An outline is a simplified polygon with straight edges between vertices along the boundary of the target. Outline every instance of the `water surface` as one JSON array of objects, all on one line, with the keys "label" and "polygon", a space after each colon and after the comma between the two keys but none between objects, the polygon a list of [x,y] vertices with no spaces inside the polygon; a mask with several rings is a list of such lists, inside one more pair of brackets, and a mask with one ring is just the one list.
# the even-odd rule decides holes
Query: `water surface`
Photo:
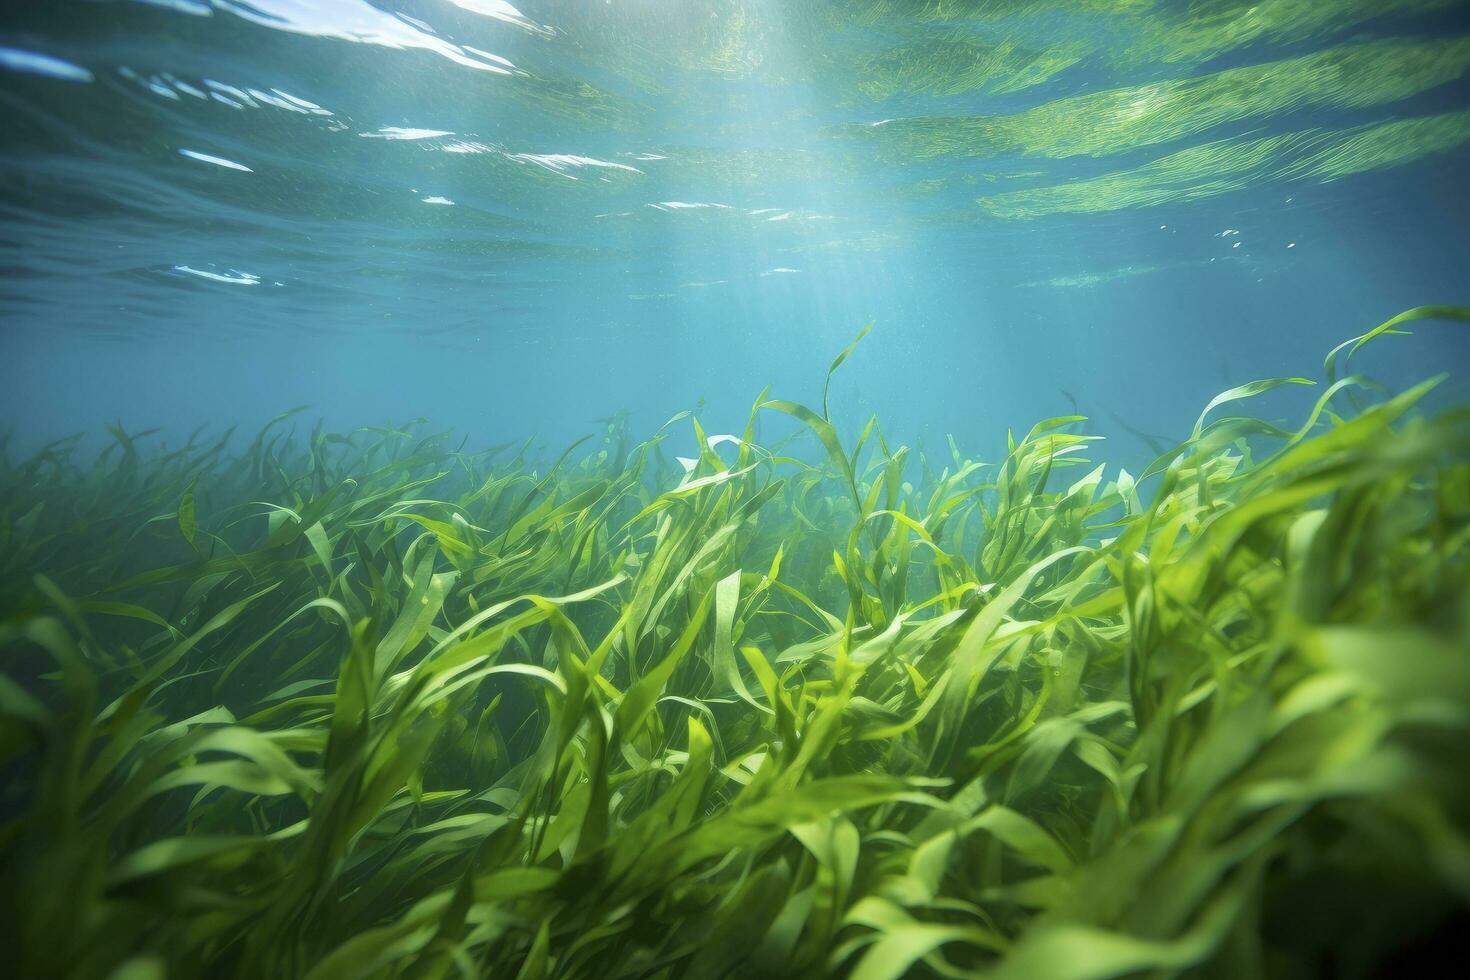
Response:
[{"label": "water surface", "polygon": [[[761,388],[810,399],[830,358],[867,321],[877,328],[844,377],[846,417],[874,411],[909,438],[951,432],[983,443],[1075,403],[1133,452],[1145,448],[1121,427],[1176,436],[1215,390],[1255,377],[1310,372],[1328,347],[1413,304],[1470,302],[1468,5],[1444,0],[1130,2],[821,0],[552,2],[487,0],[66,0],[9,6],[0,22],[0,263],[0,412],[25,435],[50,436],[118,420],[132,428],[259,421],[303,402],[338,427],[424,416],[488,441],[534,433],[560,443],[617,408],[645,429],[699,401],[733,427]],[[1433,325],[1373,354],[1379,375],[1405,382],[1466,361],[1464,331]]]}]

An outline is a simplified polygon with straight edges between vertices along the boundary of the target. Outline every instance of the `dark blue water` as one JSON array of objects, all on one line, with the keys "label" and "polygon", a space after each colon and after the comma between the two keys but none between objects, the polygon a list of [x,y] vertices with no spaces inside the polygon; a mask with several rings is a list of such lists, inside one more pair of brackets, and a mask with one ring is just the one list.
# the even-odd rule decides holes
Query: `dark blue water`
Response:
[{"label": "dark blue water", "polygon": [[[817,400],[827,363],[866,322],[876,328],[841,374],[834,407],[851,420],[875,411],[898,439],[938,439],[950,431],[983,451],[1011,429],[1079,407],[1124,457],[1146,452],[1140,433],[1178,439],[1214,392],[1256,377],[1318,375],[1327,349],[1412,305],[1470,303],[1470,22],[1465,3],[1297,0],[1101,3],[838,0],[514,0],[124,0],[5,4],[0,37],[0,417],[24,443],[117,421],[130,428],[250,425],[303,402],[337,428],[425,417],[485,444],[535,434],[560,444],[625,408],[641,432],[699,403],[711,432],[737,428],[763,386],[786,398]],[[1394,386],[1448,371],[1440,403],[1466,397],[1470,333],[1432,322],[1364,350],[1362,366]],[[1259,411],[1296,412],[1315,396],[1295,388]]]}]

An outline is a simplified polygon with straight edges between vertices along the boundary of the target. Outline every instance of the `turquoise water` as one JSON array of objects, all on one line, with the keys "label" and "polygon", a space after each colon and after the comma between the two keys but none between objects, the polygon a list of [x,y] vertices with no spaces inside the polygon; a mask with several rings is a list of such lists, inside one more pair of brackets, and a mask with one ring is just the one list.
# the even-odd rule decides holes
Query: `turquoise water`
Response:
[{"label": "turquoise water", "polygon": [[[1414,304],[1469,302],[1470,24],[1466,4],[1449,2],[859,2],[364,0],[63,2],[7,5],[0,27],[0,250],[0,416],[25,439],[97,428],[253,424],[302,403],[336,427],[421,417],[488,442],[534,434],[559,445],[618,409],[647,431],[677,410],[703,404],[714,425],[737,425],[761,388],[810,400],[830,359],[865,322],[876,325],[835,409],[854,419],[875,412],[910,439],[952,433],[982,444],[1075,404],[1126,453],[1148,452],[1137,432],[1176,438],[1214,391],[1252,378],[1313,372],[1327,348]],[[1456,327],[1430,326],[1374,353],[1377,375],[1396,384],[1467,363],[1470,343]]]}]

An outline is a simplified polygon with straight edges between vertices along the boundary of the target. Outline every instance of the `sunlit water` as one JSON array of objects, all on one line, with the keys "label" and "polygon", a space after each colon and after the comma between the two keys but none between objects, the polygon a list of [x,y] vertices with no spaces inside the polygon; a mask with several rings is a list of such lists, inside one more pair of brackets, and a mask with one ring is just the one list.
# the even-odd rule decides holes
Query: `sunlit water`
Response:
[{"label": "sunlit water", "polygon": [[[700,402],[713,426],[736,427],[763,386],[800,401],[817,398],[827,363],[866,322],[876,328],[842,373],[834,407],[845,420],[873,413],[908,440],[956,434],[982,453],[1013,428],[1078,407],[1126,458],[1183,434],[1213,392],[1253,378],[1316,373],[1326,349],[1411,305],[1470,302],[1470,20],[1465,3],[1398,0],[1164,2],[920,0],[425,0],[397,3],[356,0],[60,0],[6,4],[0,26],[0,415],[23,443],[120,420],[127,428],[249,425],[303,402],[338,428],[423,417],[484,443],[533,435],[560,444],[621,409],[641,432]],[[1394,385],[1448,370],[1447,397],[1464,397],[1469,335],[1455,325],[1428,324],[1371,352],[1373,373]]]}]

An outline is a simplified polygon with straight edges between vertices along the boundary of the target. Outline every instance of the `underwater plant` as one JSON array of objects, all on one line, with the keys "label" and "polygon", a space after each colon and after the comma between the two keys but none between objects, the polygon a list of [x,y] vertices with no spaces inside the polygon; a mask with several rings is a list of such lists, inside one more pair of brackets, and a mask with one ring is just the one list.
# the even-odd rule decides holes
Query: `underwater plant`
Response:
[{"label": "underwater plant", "polygon": [[[1258,380],[1214,397],[1189,435],[1136,476],[1086,458],[1097,445],[1080,414],[1043,420],[991,462],[894,446],[874,419],[852,440],[821,410],[761,395],[741,435],[709,435],[688,412],[635,443],[621,420],[544,466],[527,447],[476,452],[412,427],[301,433],[281,415],[240,451],[230,435],[152,452],[123,430],[90,462],[71,439],[0,465],[0,737],[5,769],[0,890],[15,975],[94,977],[552,977],[895,976],[1102,978],[1135,974],[1370,976],[1467,910],[1470,885],[1470,409],[1422,410],[1434,380],[1392,395],[1350,368],[1359,348],[1417,318],[1470,319],[1461,307],[1413,309],[1331,352],[1320,397],[1295,427],[1216,411],[1305,378]],[[664,443],[691,426],[698,456],[670,460]],[[778,421],[795,431],[765,447],[760,431]]]}]

